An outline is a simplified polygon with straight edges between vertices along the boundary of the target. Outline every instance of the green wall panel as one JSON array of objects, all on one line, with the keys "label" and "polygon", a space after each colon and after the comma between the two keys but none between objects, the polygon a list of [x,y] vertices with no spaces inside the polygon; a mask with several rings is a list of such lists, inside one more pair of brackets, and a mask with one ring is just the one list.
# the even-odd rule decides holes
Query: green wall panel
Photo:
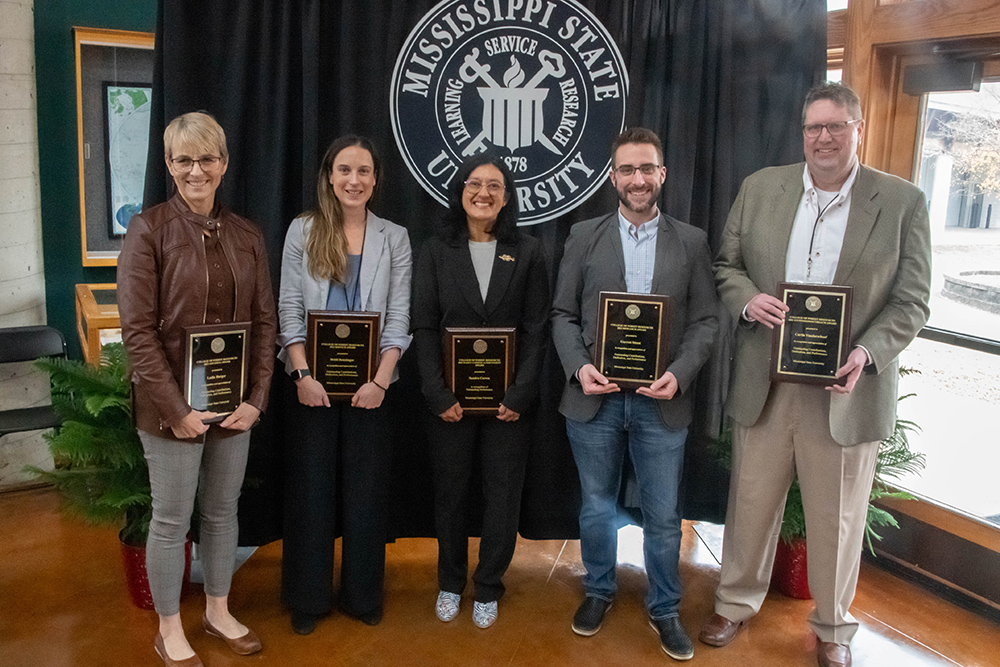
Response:
[{"label": "green wall panel", "polygon": [[36,77],[39,144],[39,167],[42,227],[48,324],[61,330],[66,337],[71,357],[82,357],[75,321],[74,286],[78,283],[116,282],[114,267],[83,267],[81,254],[74,42],[72,27],[104,28],[150,32],[155,30],[157,0],[34,0]]}]

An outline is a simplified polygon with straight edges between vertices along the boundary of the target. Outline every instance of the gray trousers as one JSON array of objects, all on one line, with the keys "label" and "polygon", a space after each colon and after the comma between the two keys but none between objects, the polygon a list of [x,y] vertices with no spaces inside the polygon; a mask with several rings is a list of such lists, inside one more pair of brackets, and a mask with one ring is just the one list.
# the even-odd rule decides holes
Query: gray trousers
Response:
[{"label": "gray trousers", "polygon": [[238,537],[237,506],[246,466],[250,440],[250,431],[223,438],[221,427],[212,426],[206,434],[205,444],[194,444],[167,439],[139,431],[148,465],[152,495],[152,515],[146,549],[147,574],[156,612],[163,617],[178,614],[185,561],[184,548],[197,493],[200,516],[200,556],[204,573],[205,594],[215,597],[228,596],[234,566]]}]

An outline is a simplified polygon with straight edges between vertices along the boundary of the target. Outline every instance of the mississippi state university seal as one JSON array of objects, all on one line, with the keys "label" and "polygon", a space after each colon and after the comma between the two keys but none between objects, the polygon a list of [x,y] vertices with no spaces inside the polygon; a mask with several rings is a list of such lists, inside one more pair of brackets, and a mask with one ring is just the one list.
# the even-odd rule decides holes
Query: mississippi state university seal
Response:
[{"label": "mississippi state university seal", "polygon": [[413,175],[438,202],[447,204],[449,186],[463,159],[488,150],[501,154],[514,175],[520,204],[522,225],[539,223],[562,215],[589,197],[602,184],[610,165],[610,145],[623,128],[629,81],[620,52],[602,24],[576,0],[443,0],[415,26],[399,54],[393,74],[390,104],[393,131],[398,147]]}]

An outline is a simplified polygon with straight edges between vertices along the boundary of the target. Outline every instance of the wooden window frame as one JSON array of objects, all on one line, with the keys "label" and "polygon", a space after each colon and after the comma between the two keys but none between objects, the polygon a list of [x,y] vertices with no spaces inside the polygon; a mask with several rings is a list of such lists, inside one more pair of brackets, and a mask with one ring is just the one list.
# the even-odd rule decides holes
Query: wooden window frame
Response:
[{"label": "wooden window frame", "polygon": [[[911,96],[902,92],[902,74],[906,65],[935,61],[934,47],[973,48],[983,44],[1000,46],[1000,0],[850,0],[847,10],[828,13],[828,61],[843,65],[843,81],[860,95],[866,126],[859,153],[862,163],[914,182],[920,146],[920,124],[923,112],[923,96]],[[988,592],[959,582],[947,572],[955,573],[957,553],[976,553],[992,562],[1000,556],[1000,528],[981,519],[922,497],[912,500],[892,500],[879,503],[906,519],[904,530],[912,532],[875,549],[883,556],[921,575],[956,590],[996,610],[1000,610],[1000,597],[993,588]],[[926,552],[918,552],[921,538],[934,534],[934,551],[928,563]],[[988,63],[984,75],[1000,77],[1000,63]],[[983,566],[979,563],[957,563],[958,568]],[[920,336],[934,339],[933,331],[925,330]],[[941,541],[941,534],[953,541],[949,545]]]}]

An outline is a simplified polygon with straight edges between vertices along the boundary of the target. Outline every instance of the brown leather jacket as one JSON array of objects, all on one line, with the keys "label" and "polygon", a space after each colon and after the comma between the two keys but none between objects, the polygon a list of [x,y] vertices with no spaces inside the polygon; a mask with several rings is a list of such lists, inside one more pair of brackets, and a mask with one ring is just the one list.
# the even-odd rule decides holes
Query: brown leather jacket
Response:
[{"label": "brown leather jacket", "polygon": [[[218,228],[221,247],[235,275],[235,321],[250,321],[249,390],[244,400],[262,411],[266,408],[275,355],[276,316],[267,258],[261,232],[254,224],[217,204],[213,217],[205,217],[192,212],[179,195],[132,218],[117,265],[118,301],[124,344],[131,365],[136,427],[159,437],[175,439],[170,427],[191,411],[181,389],[184,378],[184,327],[204,323],[208,297],[208,280],[203,231]],[[222,429],[220,435],[238,433]]]}]

